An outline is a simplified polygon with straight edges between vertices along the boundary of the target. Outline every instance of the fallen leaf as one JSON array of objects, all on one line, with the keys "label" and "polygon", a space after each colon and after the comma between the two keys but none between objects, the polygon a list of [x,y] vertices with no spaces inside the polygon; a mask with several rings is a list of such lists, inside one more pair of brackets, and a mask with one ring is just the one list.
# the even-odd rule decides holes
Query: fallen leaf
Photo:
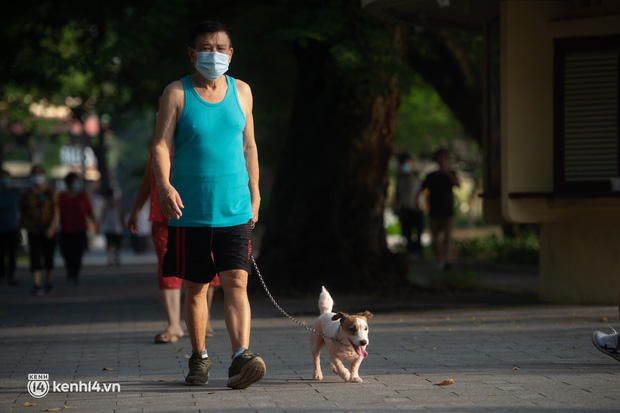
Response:
[{"label": "fallen leaf", "polygon": [[212,391],[207,394],[216,394],[216,392],[214,391]]},{"label": "fallen leaf", "polygon": [[30,407],[32,406],[36,406],[36,404],[28,402],[25,402],[22,406]]},{"label": "fallen leaf", "polygon": [[598,321],[603,322],[607,322],[609,321],[607,317],[604,316]]},{"label": "fallen leaf", "polygon": [[180,348],[174,351],[175,353],[179,353],[183,351],[183,348]]},{"label": "fallen leaf", "polygon": [[41,409],[40,411],[46,412],[51,411],[59,411],[63,409],[61,408],[49,408],[45,409]]},{"label": "fallen leaf", "polygon": [[454,384],[454,380],[452,379],[448,379],[441,382],[436,383],[435,385],[440,386],[445,386]]},{"label": "fallen leaf", "polygon": [[520,368],[516,366],[515,367],[514,365],[513,370],[517,371],[515,370],[520,370]]},{"label": "fallen leaf", "polygon": [[190,355],[185,354],[185,358],[188,359],[192,358],[191,357]]},{"label": "fallen leaf", "polygon": [[114,368],[104,367],[103,370],[106,371],[110,371],[114,370]]},{"label": "fallen leaf", "polygon": [[66,405],[63,407],[69,409],[73,408],[77,408],[77,406],[70,406]]}]

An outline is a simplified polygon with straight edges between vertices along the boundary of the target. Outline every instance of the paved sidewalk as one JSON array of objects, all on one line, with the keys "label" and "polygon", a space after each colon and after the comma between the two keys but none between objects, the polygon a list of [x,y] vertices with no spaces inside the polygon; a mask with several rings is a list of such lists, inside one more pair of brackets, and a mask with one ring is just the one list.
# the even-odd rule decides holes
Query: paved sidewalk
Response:
[{"label": "paved sidewalk", "polygon": [[[25,269],[19,269],[20,287],[0,286],[0,411],[24,412],[65,410],[71,412],[136,412],[223,412],[372,412],[407,411],[454,412],[476,411],[503,412],[617,412],[620,408],[620,363],[602,354],[591,343],[591,331],[618,324],[617,307],[519,305],[500,306],[437,295],[434,310],[431,297],[334,297],[337,309],[348,311],[372,310],[376,315],[370,321],[369,357],[360,365],[361,384],[344,383],[330,371],[325,351],[323,355],[324,382],[311,381],[312,365],[306,331],[280,315],[264,297],[253,298],[252,349],[261,353],[268,367],[266,379],[245,390],[228,390],[225,385],[231,352],[223,320],[222,301],[214,302],[213,317],[216,336],[207,342],[213,366],[208,387],[183,386],[190,346],[187,336],[174,344],[155,345],[152,337],[165,326],[154,276],[154,257],[126,257],[124,267],[110,269],[93,253],[83,273],[81,286],[66,285],[62,268],[57,271],[54,296],[29,297],[30,282]],[[280,301],[283,307],[309,324],[315,319],[317,298]],[[27,392],[30,373],[49,374],[50,393],[38,400]],[[62,392],[62,383],[93,385],[96,380],[100,387],[119,384],[113,392]],[[454,384],[440,388],[434,383],[453,378]]]}]

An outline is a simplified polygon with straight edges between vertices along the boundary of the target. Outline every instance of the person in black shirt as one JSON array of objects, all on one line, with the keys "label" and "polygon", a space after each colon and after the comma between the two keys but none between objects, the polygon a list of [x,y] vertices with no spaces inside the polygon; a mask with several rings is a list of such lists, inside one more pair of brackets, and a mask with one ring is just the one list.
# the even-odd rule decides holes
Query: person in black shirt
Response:
[{"label": "person in black shirt", "polygon": [[445,149],[440,149],[432,156],[440,168],[436,171],[428,174],[422,184],[421,194],[424,190],[428,190],[429,194],[429,208],[430,226],[432,242],[438,263],[440,269],[449,269],[452,250],[452,231],[454,223],[454,205],[453,186],[460,187],[460,183],[455,173],[450,167],[450,153]]}]

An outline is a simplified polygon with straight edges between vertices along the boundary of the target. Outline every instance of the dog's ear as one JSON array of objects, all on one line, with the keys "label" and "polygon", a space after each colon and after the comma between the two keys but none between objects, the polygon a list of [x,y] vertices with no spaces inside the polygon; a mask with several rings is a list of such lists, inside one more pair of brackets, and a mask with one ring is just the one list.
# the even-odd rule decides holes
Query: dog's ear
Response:
[{"label": "dog's ear", "polygon": [[338,312],[332,317],[332,321],[337,321],[335,320],[342,319],[348,317],[348,314],[340,312]]},{"label": "dog's ear", "polygon": [[360,313],[356,314],[361,317],[366,317],[364,318],[369,319],[373,317],[373,314],[371,312],[367,311]]}]

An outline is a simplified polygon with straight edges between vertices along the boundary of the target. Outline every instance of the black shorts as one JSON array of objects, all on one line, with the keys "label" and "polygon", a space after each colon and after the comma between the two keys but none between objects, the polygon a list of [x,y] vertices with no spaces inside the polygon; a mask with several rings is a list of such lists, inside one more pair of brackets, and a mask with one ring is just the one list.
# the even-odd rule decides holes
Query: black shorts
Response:
[{"label": "black shorts", "polygon": [[30,262],[30,271],[39,271],[43,269],[50,272],[54,267],[54,255],[56,243],[56,237],[49,238],[44,234],[37,234],[28,232],[28,239]]},{"label": "black shorts", "polygon": [[107,233],[105,234],[106,240],[106,244],[108,249],[117,248],[115,249],[120,249],[122,242],[123,235],[122,234],[112,233]]},{"label": "black shorts", "polygon": [[164,277],[174,276],[195,282],[204,284],[208,283],[220,272],[231,270],[244,270],[250,274],[251,268],[251,263],[250,259],[252,251],[251,236],[252,231],[251,222],[245,224],[229,227],[214,228],[208,227],[181,227],[169,226],[167,241],[167,250],[163,260],[162,273]]}]

